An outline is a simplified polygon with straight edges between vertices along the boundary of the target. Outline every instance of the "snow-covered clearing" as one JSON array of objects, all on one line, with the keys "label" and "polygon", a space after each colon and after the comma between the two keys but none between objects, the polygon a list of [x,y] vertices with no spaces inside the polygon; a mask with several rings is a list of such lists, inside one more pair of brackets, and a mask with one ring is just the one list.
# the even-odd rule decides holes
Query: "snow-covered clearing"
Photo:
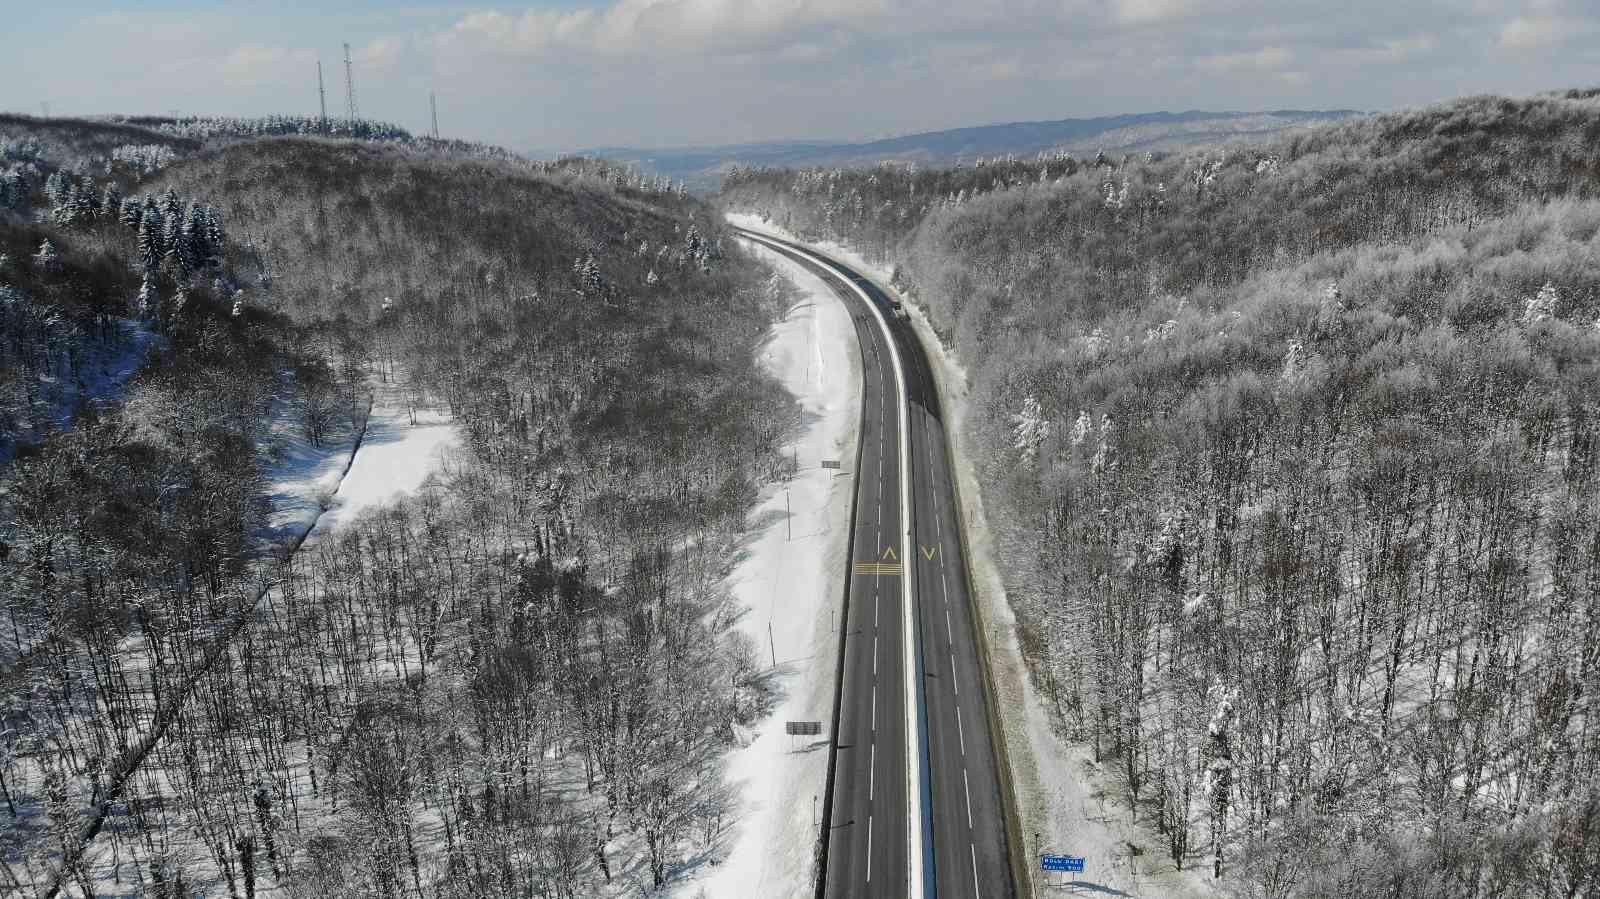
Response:
[{"label": "snow-covered clearing", "polygon": [[[768,487],[751,516],[751,531],[728,578],[729,588],[748,611],[738,625],[752,638],[765,662],[776,658],[776,702],[771,715],[757,727],[751,744],[728,754],[727,781],[740,800],[724,860],[677,881],[679,895],[739,898],[810,896],[813,886],[814,815],[821,815],[828,756],[826,738],[789,738],[783,725],[792,719],[831,722],[837,651],[837,611],[843,588],[844,562],[860,410],[860,365],[853,324],[844,305],[819,278],[787,259],[761,247],[750,248],[800,287],[803,297],[771,331],[763,350],[767,367],[797,399],[805,414],[802,429],[788,449],[799,464],[789,482]],[[820,468],[823,460],[841,460],[841,471]]]},{"label": "snow-covered clearing", "polygon": [[418,410],[414,424],[403,404],[379,391],[362,444],[356,452],[349,470],[338,483],[330,506],[317,521],[310,539],[328,532],[375,506],[392,503],[420,488],[434,472],[447,470],[456,447],[454,428],[445,412],[437,410]]},{"label": "snow-covered clearing", "polygon": [[[961,360],[938,338],[919,306],[901,295],[932,364],[944,404],[946,426],[952,445],[982,626],[990,650],[991,676],[999,702],[1006,752],[1012,769],[1027,858],[1035,858],[1042,852],[1078,855],[1088,861],[1079,883],[1134,896],[1181,897],[1221,895],[1203,869],[1176,870],[1162,850],[1163,841],[1150,827],[1133,823],[1111,765],[1095,765],[1089,746],[1067,742],[1056,734],[1049,711],[1030,678],[1018,644],[1015,616],[1008,602],[982,500],[965,423],[969,411],[967,374]],[[874,278],[883,289],[893,292],[887,267],[869,261],[852,249],[829,241],[811,244]],[[729,213],[726,220],[735,225],[790,240],[799,239],[753,214]],[[1041,872],[1032,871],[1037,887],[1047,885]]]},{"label": "snow-covered clearing", "polygon": [[[268,538],[275,541],[293,541],[313,527],[322,534],[375,505],[391,502],[418,489],[430,474],[446,466],[455,431],[443,411],[418,409],[413,419],[402,390],[392,382],[387,385],[374,385],[373,401],[362,432],[358,430],[317,448],[304,439],[297,422],[284,418],[274,423],[266,490],[273,507],[268,520]],[[358,432],[361,441],[352,459],[349,447]]]}]

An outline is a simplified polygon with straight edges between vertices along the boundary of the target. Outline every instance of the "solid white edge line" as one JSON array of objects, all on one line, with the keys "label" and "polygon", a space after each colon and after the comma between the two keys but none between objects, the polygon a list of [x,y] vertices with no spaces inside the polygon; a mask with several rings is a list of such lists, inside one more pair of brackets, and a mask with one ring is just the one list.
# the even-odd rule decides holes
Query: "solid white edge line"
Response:
[{"label": "solid white edge line", "polygon": [[[924,843],[922,797],[924,778],[921,761],[924,735],[918,726],[918,714],[921,707],[920,672],[916,664],[914,618],[912,612],[911,576],[902,576],[907,741],[908,863],[908,895],[914,899],[925,896],[922,847]],[[899,474],[902,516],[902,558],[910,559],[911,529],[909,423],[909,403],[903,368],[892,333],[882,313],[856,281],[838,270],[830,260],[809,250],[777,241],[746,230],[745,236],[772,247],[781,246],[808,257],[854,290],[876,319],[889,348],[899,394],[898,398],[901,468]]]}]

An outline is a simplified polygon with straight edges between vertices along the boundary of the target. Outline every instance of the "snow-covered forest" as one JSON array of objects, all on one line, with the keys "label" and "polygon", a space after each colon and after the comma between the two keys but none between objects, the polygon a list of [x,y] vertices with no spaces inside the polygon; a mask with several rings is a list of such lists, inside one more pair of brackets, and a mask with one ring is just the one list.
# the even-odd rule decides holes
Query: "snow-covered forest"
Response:
[{"label": "snow-covered forest", "polygon": [[1478,97],[1301,132],[1263,146],[1134,157],[1000,159],[958,169],[744,170],[729,175],[720,202],[810,238],[838,240],[884,263],[972,373],[969,430],[1021,647],[1062,739],[1094,747],[1125,807],[1175,865],[1217,876],[1227,894],[1270,897],[1578,897],[1600,889],[1600,434],[1600,90],[1516,98]]},{"label": "snow-covered forest", "polygon": [[[477,145],[412,139],[387,125],[354,123],[330,138],[283,120],[79,121],[0,116],[0,797],[0,894],[23,896],[602,896],[659,884],[714,843],[725,824],[721,751],[768,703],[756,657],[720,581],[759,485],[791,464],[777,451],[798,418],[791,399],[757,364],[756,346],[786,298],[764,270],[726,238],[711,209],[663,181],[588,159],[534,162]],[[309,457],[338,467],[367,438],[375,401],[451,423],[462,448],[413,495],[312,532],[319,510],[287,522],[273,492]]]}]

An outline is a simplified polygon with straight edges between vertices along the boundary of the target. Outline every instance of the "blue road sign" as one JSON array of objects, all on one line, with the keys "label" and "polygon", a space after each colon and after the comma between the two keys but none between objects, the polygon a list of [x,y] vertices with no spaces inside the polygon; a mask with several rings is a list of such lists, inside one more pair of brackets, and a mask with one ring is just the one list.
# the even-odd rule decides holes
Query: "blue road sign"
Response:
[{"label": "blue road sign", "polygon": [[1045,871],[1055,871],[1073,873],[1082,873],[1085,869],[1085,858],[1061,855],[1047,855],[1041,855],[1041,868]]}]

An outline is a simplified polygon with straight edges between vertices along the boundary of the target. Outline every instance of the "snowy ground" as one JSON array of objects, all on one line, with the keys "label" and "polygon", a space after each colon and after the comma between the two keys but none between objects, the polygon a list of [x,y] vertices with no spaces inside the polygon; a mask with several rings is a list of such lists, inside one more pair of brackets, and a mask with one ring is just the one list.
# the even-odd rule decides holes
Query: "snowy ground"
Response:
[{"label": "snowy ground", "polygon": [[[752,251],[769,261],[800,288],[804,296],[771,331],[763,349],[765,365],[797,399],[804,412],[803,430],[787,451],[794,453],[799,468],[790,482],[769,487],[751,516],[752,530],[729,577],[729,587],[747,610],[739,626],[753,639],[766,663],[776,658],[778,700],[771,715],[757,726],[752,743],[729,754],[727,779],[735,795],[742,797],[725,858],[677,882],[678,895],[733,899],[810,896],[813,886],[814,814],[821,814],[827,762],[827,739],[788,737],[783,724],[791,720],[831,722],[837,650],[836,615],[843,593],[844,562],[860,407],[860,363],[853,324],[842,302],[815,276],[773,252],[755,246]],[[822,460],[842,460],[842,472],[819,467]]]},{"label": "snowy ground", "polygon": [[373,506],[394,501],[420,487],[429,474],[446,466],[453,443],[453,429],[442,410],[418,410],[415,426],[398,387],[377,385],[361,443],[352,459],[350,452],[352,434],[314,448],[300,434],[297,422],[283,421],[276,428],[266,491],[274,506],[268,521],[268,537],[276,542],[296,538],[314,525],[316,533],[324,533]]},{"label": "snowy ground", "polygon": [[457,450],[454,428],[445,412],[438,410],[418,410],[414,426],[406,408],[379,391],[364,439],[343,479],[339,481],[330,506],[316,522],[311,539],[328,532],[375,506],[392,503],[420,488],[432,474],[449,468],[452,456]]},{"label": "snowy ground", "polygon": [[[951,349],[944,346],[915,302],[901,297],[929,354],[945,405],[946,424],[953,446],[978,601],[991,658],[991,675],[999,702],[1008,758],[1012,768],[1027,857],[1046,852],[1084,856],[1088,862],[1077,889],[1063,887],[1060,892],[1160,897],[1206,897],[1222,895],[1201,868],[1177,871],[1163,851],[1163,842],[1151,828],[1133,823],[1127,807],[1119,802],[1116,773],[1093,762],[1089,747],[1063,740],[1054,732],[1049,711],[1031,682],[1018,645],[1014,615],[1008,603],[984,509],[964,423],[969,411],[966,369]],[[873,278],[889,291],[889,272],[883,264],[870,262],[852,249],[829,241],[813,244]],[[753,215],[733,213],[726,217],[732,224],[790,239],[795,237]],[[1047,881],[1035,870],[1035,885],[1044,894]]]}]

